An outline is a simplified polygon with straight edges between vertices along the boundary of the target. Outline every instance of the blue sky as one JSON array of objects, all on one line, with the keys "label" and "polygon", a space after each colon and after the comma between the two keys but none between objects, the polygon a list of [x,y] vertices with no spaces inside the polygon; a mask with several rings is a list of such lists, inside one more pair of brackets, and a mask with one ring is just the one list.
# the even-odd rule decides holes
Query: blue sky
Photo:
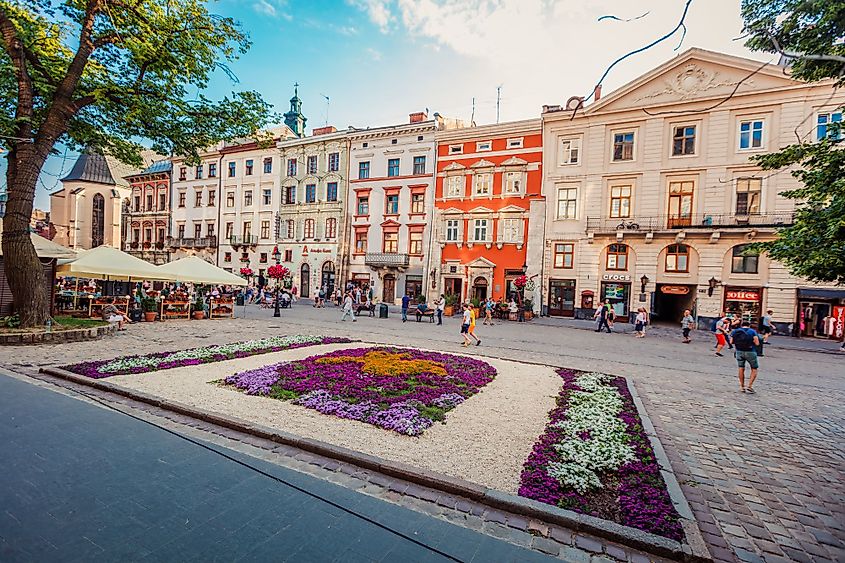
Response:
[{"label": "blue sky", "polygon": [[[328,95],[328,122],[338,128],[375,126],[404,122],[409,113],[427,108],[448,116],[470,119],[473,96],[476,100],[475,121],[480,124],[496,122],[496,87],[501,85],[501,121],[538,117],[542,103],[564,103],[569,96],[588,94],[608,64],[618,56],[646,44],[677,25],[685,0],[217,0],[209,3],[212,11],[239,19],[253,42],[252,49],[231,67],[240,82],[234,85],[221,71],[213,80],[209,94],[217,97],[235,89],[257,90],[282,113],[287,110],[294,82],[298,83],[309,128],[325,125]],[[680,35],[617,66],[604,82],[604,95],[688,48],[699,47],[768,61],[769,55],[749,53],[735,38],[741,34],[740,0],[693,0],[687,21],[688,32],[678,51]],[[70,170],[75,154],[50,160],[37,193],[36,207],[47,209],[49,192],[57,189],[58,178]],[[597,18],[608,14],[627,19],[646,14],[643,18],[625,22]]]}]

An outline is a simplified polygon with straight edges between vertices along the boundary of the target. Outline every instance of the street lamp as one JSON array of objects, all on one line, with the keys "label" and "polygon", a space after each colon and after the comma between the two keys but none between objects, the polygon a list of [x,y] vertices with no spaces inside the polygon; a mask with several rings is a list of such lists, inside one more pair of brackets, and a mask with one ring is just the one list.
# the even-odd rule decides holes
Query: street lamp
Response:
[{"label": "street lamp", "polygon": [[[273,317],[280,317],[279,289],[279,281],[277,278],[276,283],[275,300]],[[279,265],[281,260],[281,253],[276,245],[273,250],[273,257],[277,265]]]},{"label": "street lamp", "polygon": [[641,284],[641,293],[645,293],[646,291],[646,287],[649,281],[650,281],[648,277],[644,275],[640,278]]},{"label": "street lamp", "polygon": [[711,277],[708,281],[708,296],[712,296],[715,289],[718,285],[721,282],[714,277]]}]

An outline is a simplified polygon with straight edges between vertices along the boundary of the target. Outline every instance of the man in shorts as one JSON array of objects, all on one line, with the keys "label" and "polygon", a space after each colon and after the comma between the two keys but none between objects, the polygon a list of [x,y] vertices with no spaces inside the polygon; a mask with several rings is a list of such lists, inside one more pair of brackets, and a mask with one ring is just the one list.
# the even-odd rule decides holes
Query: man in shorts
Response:
[{"label": "man in shorts", "polygon": [[[731,341],[734,345],[738,368],[738,375],[741,391],[744,393],[756,393],[753,389],[753,385],[757,377],[759,364],[756,349],[760,344],[760,340],[758,334],[754,330],[750,328],[750,321],[744,320],[739,328],[737,328],[731,332],[730,337]],[[747,388],[745,385],[745,366],[747,362],[750,367],[750,376]]]},{"label": "man in shorts", "polygon": [[717,320],[715,333],[716,341],[716,348],[715,355],[722,357],[722,350],[727,344],[727,339],[730,332],[729,328],[730,324],[730,320],[726,315]]},{"label": "man in shorts", "polygon": [[762,321],[760,331],[762,335],[762,340],[763,344],[768,344],[768,339],[775,331],[772,318],[773,312],[772,310],[767,310],[765,315],[762,317]]},{"label": "man in shorts", "polygon": [[691,343],[690,332],[695,326],[695,319],[691,314],[691,310],[685,310],[681,321],[681,325],[683,337],[682,343]]},{"label": "man in shorts", "polygon": [[132,321],[113,304],[114,300],[109,298],[106,305],[102,309],[102,319],[107,322],[117,325],[117,330],[122,331],[124,330],[124,322],[130,322]]}]

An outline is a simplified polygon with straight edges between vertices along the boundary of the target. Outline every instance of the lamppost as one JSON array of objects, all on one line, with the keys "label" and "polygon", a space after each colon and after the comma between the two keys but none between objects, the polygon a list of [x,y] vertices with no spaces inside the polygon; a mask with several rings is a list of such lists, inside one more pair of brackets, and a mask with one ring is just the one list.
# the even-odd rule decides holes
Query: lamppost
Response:
[{"label": "lamppost", "polygon": [[[277,278],[276,283],[275,300],[273,317],[280,317],[279,289],[279,278]],[[273,257],[275,261],[276,265],[279,265],[281,260],[281,253],[276,245],[273,251]]]},{"label": "lamppost", "polygon": [[646,291],[646,287],[649,281],[650,281],[648,277],[644,275],[640,278],[641,284],[641,293],[645,293]]}]

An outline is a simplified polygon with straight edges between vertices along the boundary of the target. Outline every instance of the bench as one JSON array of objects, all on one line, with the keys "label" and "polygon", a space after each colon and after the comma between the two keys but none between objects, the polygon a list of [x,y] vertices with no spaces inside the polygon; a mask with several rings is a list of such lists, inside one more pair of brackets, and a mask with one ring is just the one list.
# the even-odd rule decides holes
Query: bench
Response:
[{"label": "bench", "polygon": [[416,314],[417,322],[421,322],[422,318],[427,317],[431,323],[434,323],[435,313],[435,309],[428,309],[425,311],[419,311],[418,309],[413,312]]},{"label": "bench", "polygon": [[365,304],[353,304],[353,310],[356,316],[360,316],[361,311],[365,311],[369,312],[369,317],[374,317],[376,308],[374,303],[371,302],[369,306]]}]

